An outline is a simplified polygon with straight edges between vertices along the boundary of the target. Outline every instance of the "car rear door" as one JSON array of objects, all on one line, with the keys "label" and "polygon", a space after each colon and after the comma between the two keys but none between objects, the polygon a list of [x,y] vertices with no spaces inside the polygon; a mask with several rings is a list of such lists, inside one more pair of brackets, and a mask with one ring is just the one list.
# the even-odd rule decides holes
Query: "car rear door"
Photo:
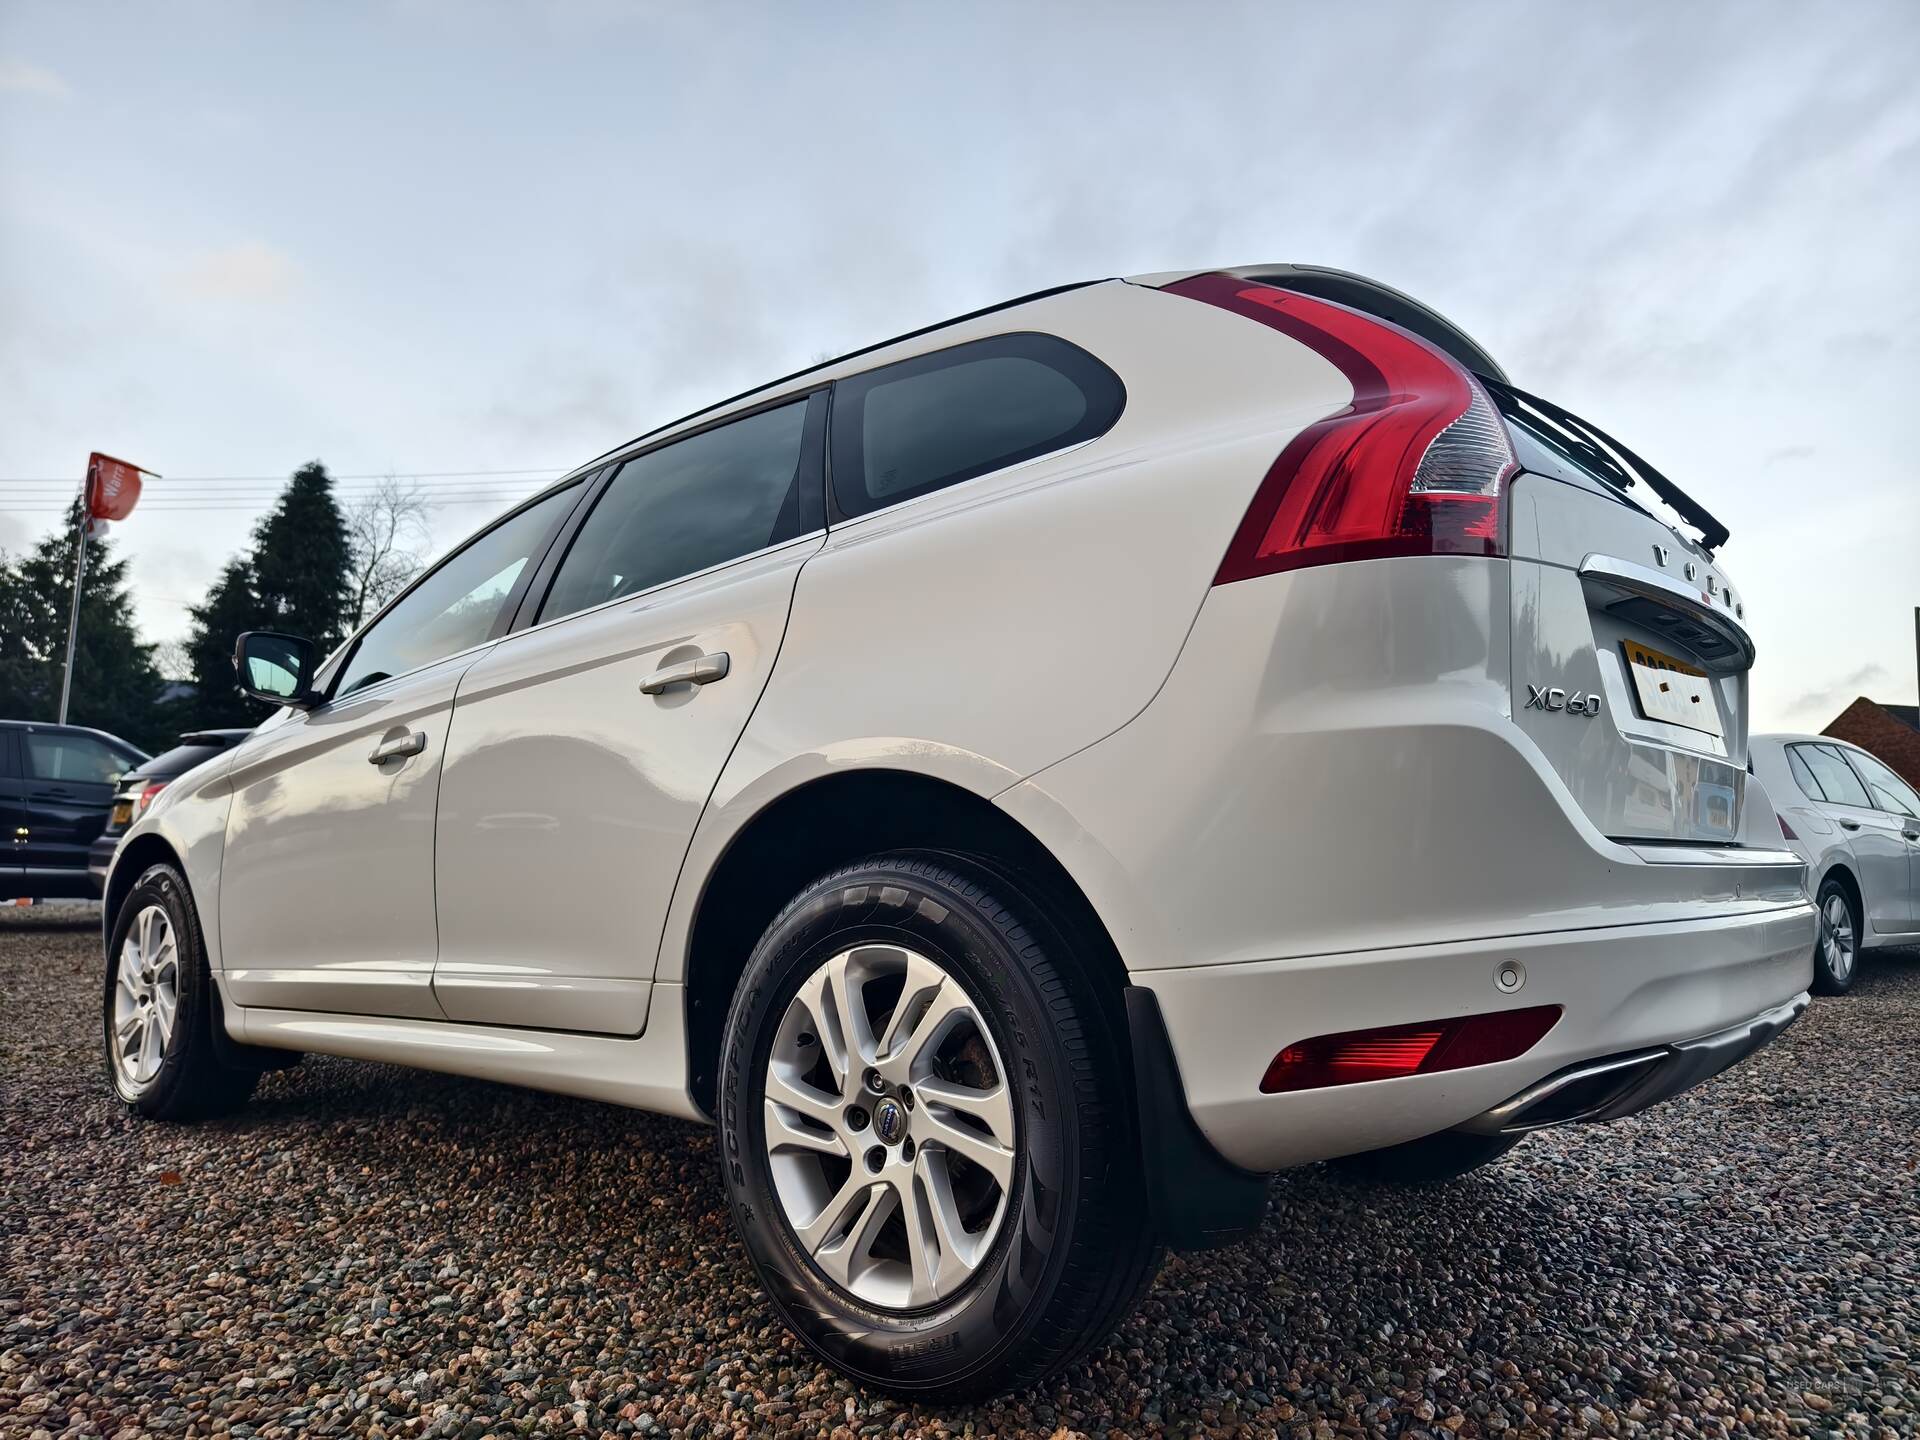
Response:
[{"label": "car rear door", "polygon": [[456,551],[394,603],[359,637],[329,683],[330,699],[312,709],[284,711],[237,747],[227,783],[233,787],[220,889],[222,957],[229,999],[242,1006],[438,1019],[431,986],[437,942],[434,890],[434,824],[453,697],[462,676],[496,638],[581,488],[577,484],[524,506]]},{"label": "car rear door", "polygon": [[5,837],[4,847],[0,849],[0,903],[24,897],[25,892],[19,883],[22,871],[19,855],[27,838],[23,832],[22,786],[17,751],[17,733],[13,726],[0,728],[0,835]]},{"label": "car rear door", "polygon": [[528,598],[537,623],[504,639],[464,675],[457,694],[439,809],[436,872],[441,941],[434,990],[448,1018],[477,1023],[629,1035],[644,1029],[661,930],[685,852],[707,799],[768,680],[785,631],[798,571],[822,544],[825,392],[763,408],[630,457],[603,482],[543,591]]},{"label": "car rear door", "polygon": [[1839,827],[1858,868],[1868,930],[1875,934],[1901,933],[1911,928],[1913,914],[1910,887],[1909,847],[1901,817],[1876,809],[1870,792],[1839,745],[1803,742],[1788,745],[1789,758],[1803,764],[1822,794],[1821,812]]},{"label": "car rear door", "polygon": [[1906,849],[1908,878],[1905,921],[1899,928],[1909,931],[1920,931],[1920,795],[1898,775],[1873,756],[1858,749],[1847,747],[1840,752],[1864,784],[1877,814],[1891,819],[1898,828]]}]

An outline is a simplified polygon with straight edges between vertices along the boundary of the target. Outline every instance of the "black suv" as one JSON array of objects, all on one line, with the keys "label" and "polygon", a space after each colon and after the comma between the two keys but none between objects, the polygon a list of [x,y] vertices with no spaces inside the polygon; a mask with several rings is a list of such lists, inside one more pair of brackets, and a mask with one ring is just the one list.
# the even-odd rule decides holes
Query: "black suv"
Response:
[{"label": "black suv", "polygon": [[0,831],[9,841],[0,860],[0,899],[95,898],[88,871],[89,849],[107,823],[116,788],[123,776],[150,758],[134,746],[111,734],[83,727],[36,722],[0,721]]},{"label": "black suv", "polygon": [[88,866],[94,895],[104,895],[107,874],[121,836],[171,781],[232,746],[252,732],[243,728],[197,730],[182,735],[177,746],[146,762],[121,777],[106,826],[92,845]]}]

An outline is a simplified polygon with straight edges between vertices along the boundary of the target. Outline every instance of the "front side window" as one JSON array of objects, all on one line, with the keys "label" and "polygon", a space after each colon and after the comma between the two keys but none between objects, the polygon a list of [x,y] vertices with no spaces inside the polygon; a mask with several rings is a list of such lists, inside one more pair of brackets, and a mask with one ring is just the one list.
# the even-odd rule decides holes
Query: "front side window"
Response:
[{"label": "front side window", "polygon": [[1873,808],[1865,789],[1837,750],[1828,746],[1813,744],[1801,744],[1790,747],[1790,754],[1799,756],[1816,781],[1822,796],[1827,802],[1863,808]]},{"label": "front side window", "polygon": [[480,644],[492,634],[522,574],[534,564],[552,532],[578,498],[577,484],[556,492],[518,512],[455,553],[405,595],[360,638],[333,693],[338,697]]},{"label": "front side window", "polygon": [[802,399],[669,443],[626,462],[595,503],[560,566],[540,614],[541,621],[558,618],[712,567],[818,528],[818,467],[808,462],[807,417],[813,401]]},{"label": "front side window", "polygon": [[843,514],[858,515],[1097,437],[1112,427],[1124,406],[1125,392],[1117,376],[1095,357],[1054,336],[1025,333],[994,337],[919,356],[835,383],[831,467],[835,499]]},{"label": "front side window", "polygon": [[1873,757],[1857,750],[1844,751],[1846,758],[1865,783],[1872,798],[1873,808],[1906,817],[1920,818],[1920,796],[1897,774]]},{"label": "front side window", "polygon": [[27,768],[32,779],[44,781],[95,784],[113,784],[134,761],[95,737],[71,734],[28,732],[26,736]]}]

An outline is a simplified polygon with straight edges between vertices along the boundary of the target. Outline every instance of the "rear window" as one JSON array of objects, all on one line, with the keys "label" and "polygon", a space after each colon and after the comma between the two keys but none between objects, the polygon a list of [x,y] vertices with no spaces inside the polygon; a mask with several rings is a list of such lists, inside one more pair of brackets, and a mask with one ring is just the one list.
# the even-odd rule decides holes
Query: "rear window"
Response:
[{"label": "rear window", "polygon": [[1112,428],[1124,405],[1124,390],[1116,374],[1092,355],[1054,336],[1024,333],[994,337],[923,355],[836,383],[833,401],[832,475],[835,502],[844,515],[859,515],[1094,438]]},{"label": "rear window", "polygon": [[187,744],[171,748],[138,767],[137,775],[173,779],[223,751],[223,746]]}]

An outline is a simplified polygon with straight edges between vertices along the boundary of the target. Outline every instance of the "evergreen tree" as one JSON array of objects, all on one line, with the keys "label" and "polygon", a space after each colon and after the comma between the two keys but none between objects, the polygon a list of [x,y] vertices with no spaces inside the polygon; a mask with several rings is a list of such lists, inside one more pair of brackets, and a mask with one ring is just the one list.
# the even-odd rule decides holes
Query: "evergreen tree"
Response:
[{"label": "evergreen tree", "polygon": [[258,627],[282,631],[312,640],[318,654],[327,654],[343,639],[350,606],[349,575],[352,559],[347,527],[324,465],[314,460],[296,471],[272,512],[256,528],[252,563],[253,591],[259,606]]},{"label": "evergreen tree", "polygon": [[[141,643],[136,634],[124,560],[116,558],[106,534],[89,536],[68,721],[105,730],[152,752],[172,742],[156,706],[162,682],[153,662],[153,646]],[[61,526],[18,560],[0,556],[0,717],[52,722],[58,717],[76,557],[76,528],[84,508],[76,498]]]},{"label": "evergreen tree", "polygon": [[190,608],[191,628],[186,644],[188,672],[196,691],[187,703],[180,728],[225,727],[251,727],[266,717],[264,709],[241,693],[232,657],[237,636],[248,629],[266,628],[255,589],[251,558],[244,555],[229,560],[201,603]]}]

